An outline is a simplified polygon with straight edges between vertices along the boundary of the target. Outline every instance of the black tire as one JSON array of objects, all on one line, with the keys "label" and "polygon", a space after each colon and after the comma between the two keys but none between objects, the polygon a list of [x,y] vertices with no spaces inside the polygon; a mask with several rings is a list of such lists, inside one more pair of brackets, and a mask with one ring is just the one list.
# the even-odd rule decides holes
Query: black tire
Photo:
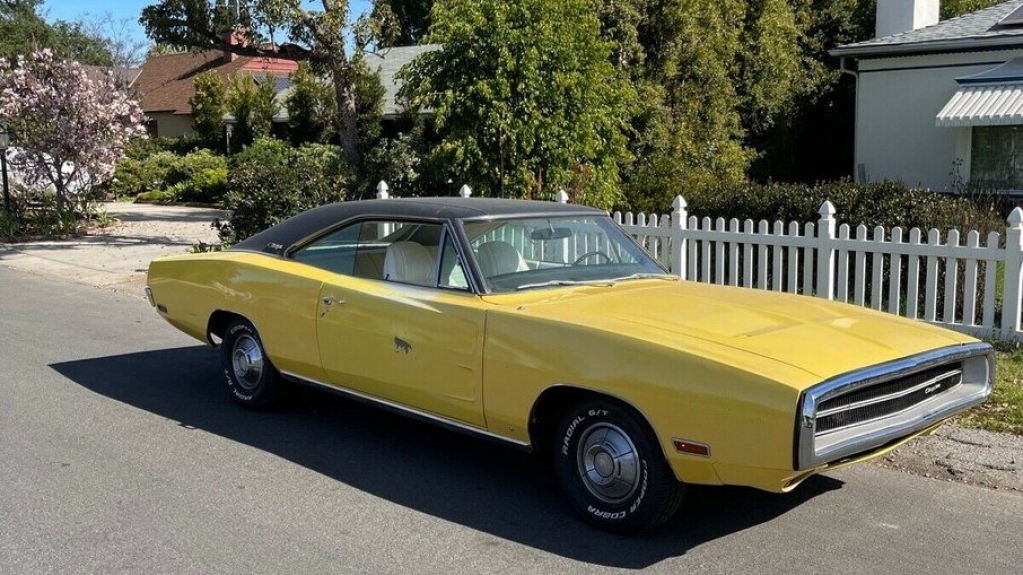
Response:
[{"label": "black tire", "polygon": [[232,398],[243,407],[255,410],[263,410],[272,407],[278,398],[283,385],[281,377],[268,358],[258,334],[250,322],[240,319],[228,324],[221,346],[221,355],[224,374]]},{"label": "black tire", "polygon": [[572,507],[587,522],[602,529],[617,533],[630,533],[658,526],[666,522],[677,512],[685,493],[685,485],[677,480],[667,463],[653,433],[643,419],[631,409],[614,401],[595,399],[579,402],[565,413],[557,429],[554,445],[554,464],[559,481]]}]

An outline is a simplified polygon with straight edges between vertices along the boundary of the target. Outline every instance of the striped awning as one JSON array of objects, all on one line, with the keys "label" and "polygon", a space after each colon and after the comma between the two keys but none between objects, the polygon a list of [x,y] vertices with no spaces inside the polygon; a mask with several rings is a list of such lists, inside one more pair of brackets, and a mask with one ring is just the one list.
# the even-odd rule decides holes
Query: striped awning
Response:
[{"label": "striped awning", "polygon": [[962,85],[936,116],[936,127],[1014,125],[1023,125],[1023,84],[1017,83],[1008,84]]}]

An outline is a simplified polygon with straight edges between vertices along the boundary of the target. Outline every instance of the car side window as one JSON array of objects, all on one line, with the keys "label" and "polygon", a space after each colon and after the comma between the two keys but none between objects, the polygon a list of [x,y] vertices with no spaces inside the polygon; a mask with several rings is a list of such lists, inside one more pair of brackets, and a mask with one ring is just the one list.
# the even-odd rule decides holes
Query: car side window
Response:
[{"label": "car side window", "polygon": [[[449,236],[442,250],[443,226],[439,224],[388,220],[365,220],[344,227],[314,240],[290,255],[295,260],[340,274],[369,279],[383,280],[429,287],[441,287],[468,290],[468,284],[465,274]],[[438,258],[442,258],[439,282],[438,277]]]},{"label": "car side window", "polygon": [[468,291],[468,283],[462,263],[459,259],[453,242],[453,238],[449,235],[445,235],[444,246],[442,252],[440,286],[447,288]]},{"label": "car side window", "polygon": [[347,275],[353,275],[356,258],[359,237],[361,232],[361,222],[334,231],[320,237],[291,254],[292,259],[335,273]]}]

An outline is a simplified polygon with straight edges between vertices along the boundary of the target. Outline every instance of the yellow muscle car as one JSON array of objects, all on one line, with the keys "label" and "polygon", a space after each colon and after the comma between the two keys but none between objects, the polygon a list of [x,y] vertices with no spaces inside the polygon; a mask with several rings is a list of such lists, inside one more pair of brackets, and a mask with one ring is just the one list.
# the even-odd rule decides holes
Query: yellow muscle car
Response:
[{"label": "yellow muscle car", "polygon": [[181,330],[220,349],[228,390],[243,407],[266,408],[293,382],[313,384],[454,428],[550,455],[568,501],[585,520],[611,531],[628,532],[664,523],[679,507],[687,484],[742,485],[778,492],[790,490],[811,474],[884,454],[989,397],[994,369],[992,346],[955,332],[858,307],[807,297],[684,282],[667,273],[602,211],[573,205],[496,199],[428,198],[349,202],[312,209],[221,252],[160,258],[149,266],[148,295],[161,316]]}]

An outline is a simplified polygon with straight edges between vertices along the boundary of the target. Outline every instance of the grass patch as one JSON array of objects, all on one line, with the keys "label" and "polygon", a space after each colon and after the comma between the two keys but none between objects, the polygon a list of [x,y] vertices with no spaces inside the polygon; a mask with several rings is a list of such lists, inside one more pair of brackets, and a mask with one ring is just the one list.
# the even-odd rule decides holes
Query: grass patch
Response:
[{"label": "grass patch", "polygon": [[1016,344],[1004,344],[996,343],[996,379],[992,395],[986,403],[975,408],[958,418],[958,422],[965,426],[1023,435],[1023,346]]}]

